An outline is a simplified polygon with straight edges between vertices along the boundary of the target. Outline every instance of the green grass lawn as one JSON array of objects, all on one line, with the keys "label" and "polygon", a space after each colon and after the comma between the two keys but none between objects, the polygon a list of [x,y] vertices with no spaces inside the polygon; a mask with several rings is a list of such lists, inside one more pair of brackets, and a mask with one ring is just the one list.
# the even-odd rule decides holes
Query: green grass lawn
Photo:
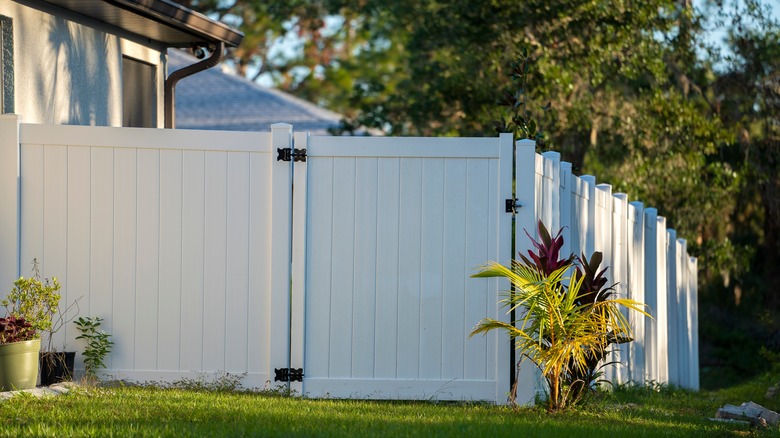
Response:
[{"label": "green grass lawn", "polygon": [[68,394],[40,399],[29,396],[18,396],[0,404],[0,436],[254,436],[454,436],[539,436],[582,437],[695,436],[780,436],[778,428],[759,430],[740,425],[716,423],[707,420],[724,403],[738,404],[750,400],[774,410],[780,409],[780,400],[765,400],[764,394],[767,387],[780,381],[780,373],[764,375],[744,384],[723,390],[694,393],[684,391],[625,389],[594,395],[588,404],[565,413],[549,415],[541,407],[515,409],[479,404],[410,402],[386,402],[300,399],[268,394],[131,387],[77,389]]}]

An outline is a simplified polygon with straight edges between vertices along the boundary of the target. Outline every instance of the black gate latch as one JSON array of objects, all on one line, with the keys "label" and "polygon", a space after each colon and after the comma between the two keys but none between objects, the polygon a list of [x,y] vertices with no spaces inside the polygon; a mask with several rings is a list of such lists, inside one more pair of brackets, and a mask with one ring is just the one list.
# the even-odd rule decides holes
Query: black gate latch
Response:
[{"label": "black gate latch", "polygon": [[302,382],[304,377],[303,368],[280,368],[282,369],[277,368],[273,371],[275,371],[275,381],[295,381]]},{"label": "black gate latch", "polygon": [[517,209],[523,206],[519,203],[517,198],[513,198],[511,199],[506,199],[505,202],[505,211],[506,213],[517,214]]},{"label": "black gate latch", "polygon": [[276,161],[281,161],[306,162],[306,149],[278,148],[277,148],[278,156]]}]

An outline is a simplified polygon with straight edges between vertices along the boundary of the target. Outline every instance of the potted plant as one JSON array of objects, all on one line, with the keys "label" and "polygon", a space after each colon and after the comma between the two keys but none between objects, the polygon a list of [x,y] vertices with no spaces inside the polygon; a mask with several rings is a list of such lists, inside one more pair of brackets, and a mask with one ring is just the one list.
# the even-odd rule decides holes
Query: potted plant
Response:
[{"label": "potted plant", "polygon": [[60,298],[58,293],[60,286],[55,277],[51,283],[47,280],[41,283],[40,279],[37,260],[33,259],[34,276],[29,278],[21,277],[14,282],[14,288],[0,304],[6,308],[7,315],[0,324],[0,390],[27,389],[35,387],[38,371],[41,333],[52,329],[52,316],[58,307]]},{"label": "potted plant", "polygon": [[75,351],[59,351],[54,344],[54,335],[66,324],[74,319],[80,310],[78,304],[80,298],[78,298],[65,309],[61,310],[59,306],[50,309],[50,314],[52,321],[51,327],[47,330],[44,330],[42,338],[45,342],[42,347],[40,355],[40,385],[47,386],[72,379],[74,369]]},{"label": "potted plant", "polygon": [[[70,354],[58,352],[53,348],[52,336],[66,323],[73,319],[65,317],[74,307],[78,310],[77,301],[61,313],[59,308],[60,296],[59,291],[61,287],[56,277],[41,281],[38,260],[33,258],[33,274],[30,278],[21,277],[14,282],[14,288],[0,304],[5,307],[8,317],[4,319],[2,345],[28,341],[29,351],[25,349],[25,358],[34,356],[34,365],[28,365],[36,369],[33,375],[31,371],[26,379],[31,379],[32,383],[9,382],[2,387],[6,390],[13,388],[20,389],[34,387],[38,374],[38,366],[42,368],[41,375],[43,385],[54,383],[51,379],[59,377],[59,381],[72,375],[74,353]],[[0,365],[0,369],[5,373],[12,373],[12,368],[15,375],[27,366],[22,367],[11,364]],[[48,335],[48,348],[41,353],[41,335]],[[22,353],[16,352],[21,346],[16,344],[13,349],[5,349],[5,351],[16,351],[5,356],[17,356]],[[68,372],[68,356],[70,356],[70,367]],[[34,355],[31,349],[35,349]]]},{"label": "potted plant", "polygon": [[5,318],[0,318],[0,391],[8,391],[20,389],[30,389],[35,387],[37,379],[38,367],[38,357],[40,349],[40,339],[36,337],[37,333],[30,323],[23,318],[12,315]]}]

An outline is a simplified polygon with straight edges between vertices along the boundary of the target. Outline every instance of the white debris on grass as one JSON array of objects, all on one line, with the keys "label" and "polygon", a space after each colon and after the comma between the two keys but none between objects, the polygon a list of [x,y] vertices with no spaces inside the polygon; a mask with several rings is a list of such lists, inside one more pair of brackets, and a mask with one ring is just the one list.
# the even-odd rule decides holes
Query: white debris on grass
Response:
[{"label": "white debris on grass", "polygon": [[78,387],[78,384],[71,382],[65,382],[52,385],[48,387],[37,387],[33,389],[0,392],[0,402],[22,394],[28,394],[34,397],[55,396],[67,393],[72,389]]}]

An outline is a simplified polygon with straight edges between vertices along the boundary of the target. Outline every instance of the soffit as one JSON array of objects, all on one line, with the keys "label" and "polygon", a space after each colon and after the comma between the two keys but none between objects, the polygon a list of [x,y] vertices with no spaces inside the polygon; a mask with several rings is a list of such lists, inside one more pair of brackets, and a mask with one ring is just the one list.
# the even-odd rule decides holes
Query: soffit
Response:
[{"label": "soffit", "polygon": [[244,35],[239,31],[169,0],[43,0],[59,7],[111,25],[171,47],[188,47],[197,43],[217,43],[224,42],[226,46],[235,47],[240,43]]}]

